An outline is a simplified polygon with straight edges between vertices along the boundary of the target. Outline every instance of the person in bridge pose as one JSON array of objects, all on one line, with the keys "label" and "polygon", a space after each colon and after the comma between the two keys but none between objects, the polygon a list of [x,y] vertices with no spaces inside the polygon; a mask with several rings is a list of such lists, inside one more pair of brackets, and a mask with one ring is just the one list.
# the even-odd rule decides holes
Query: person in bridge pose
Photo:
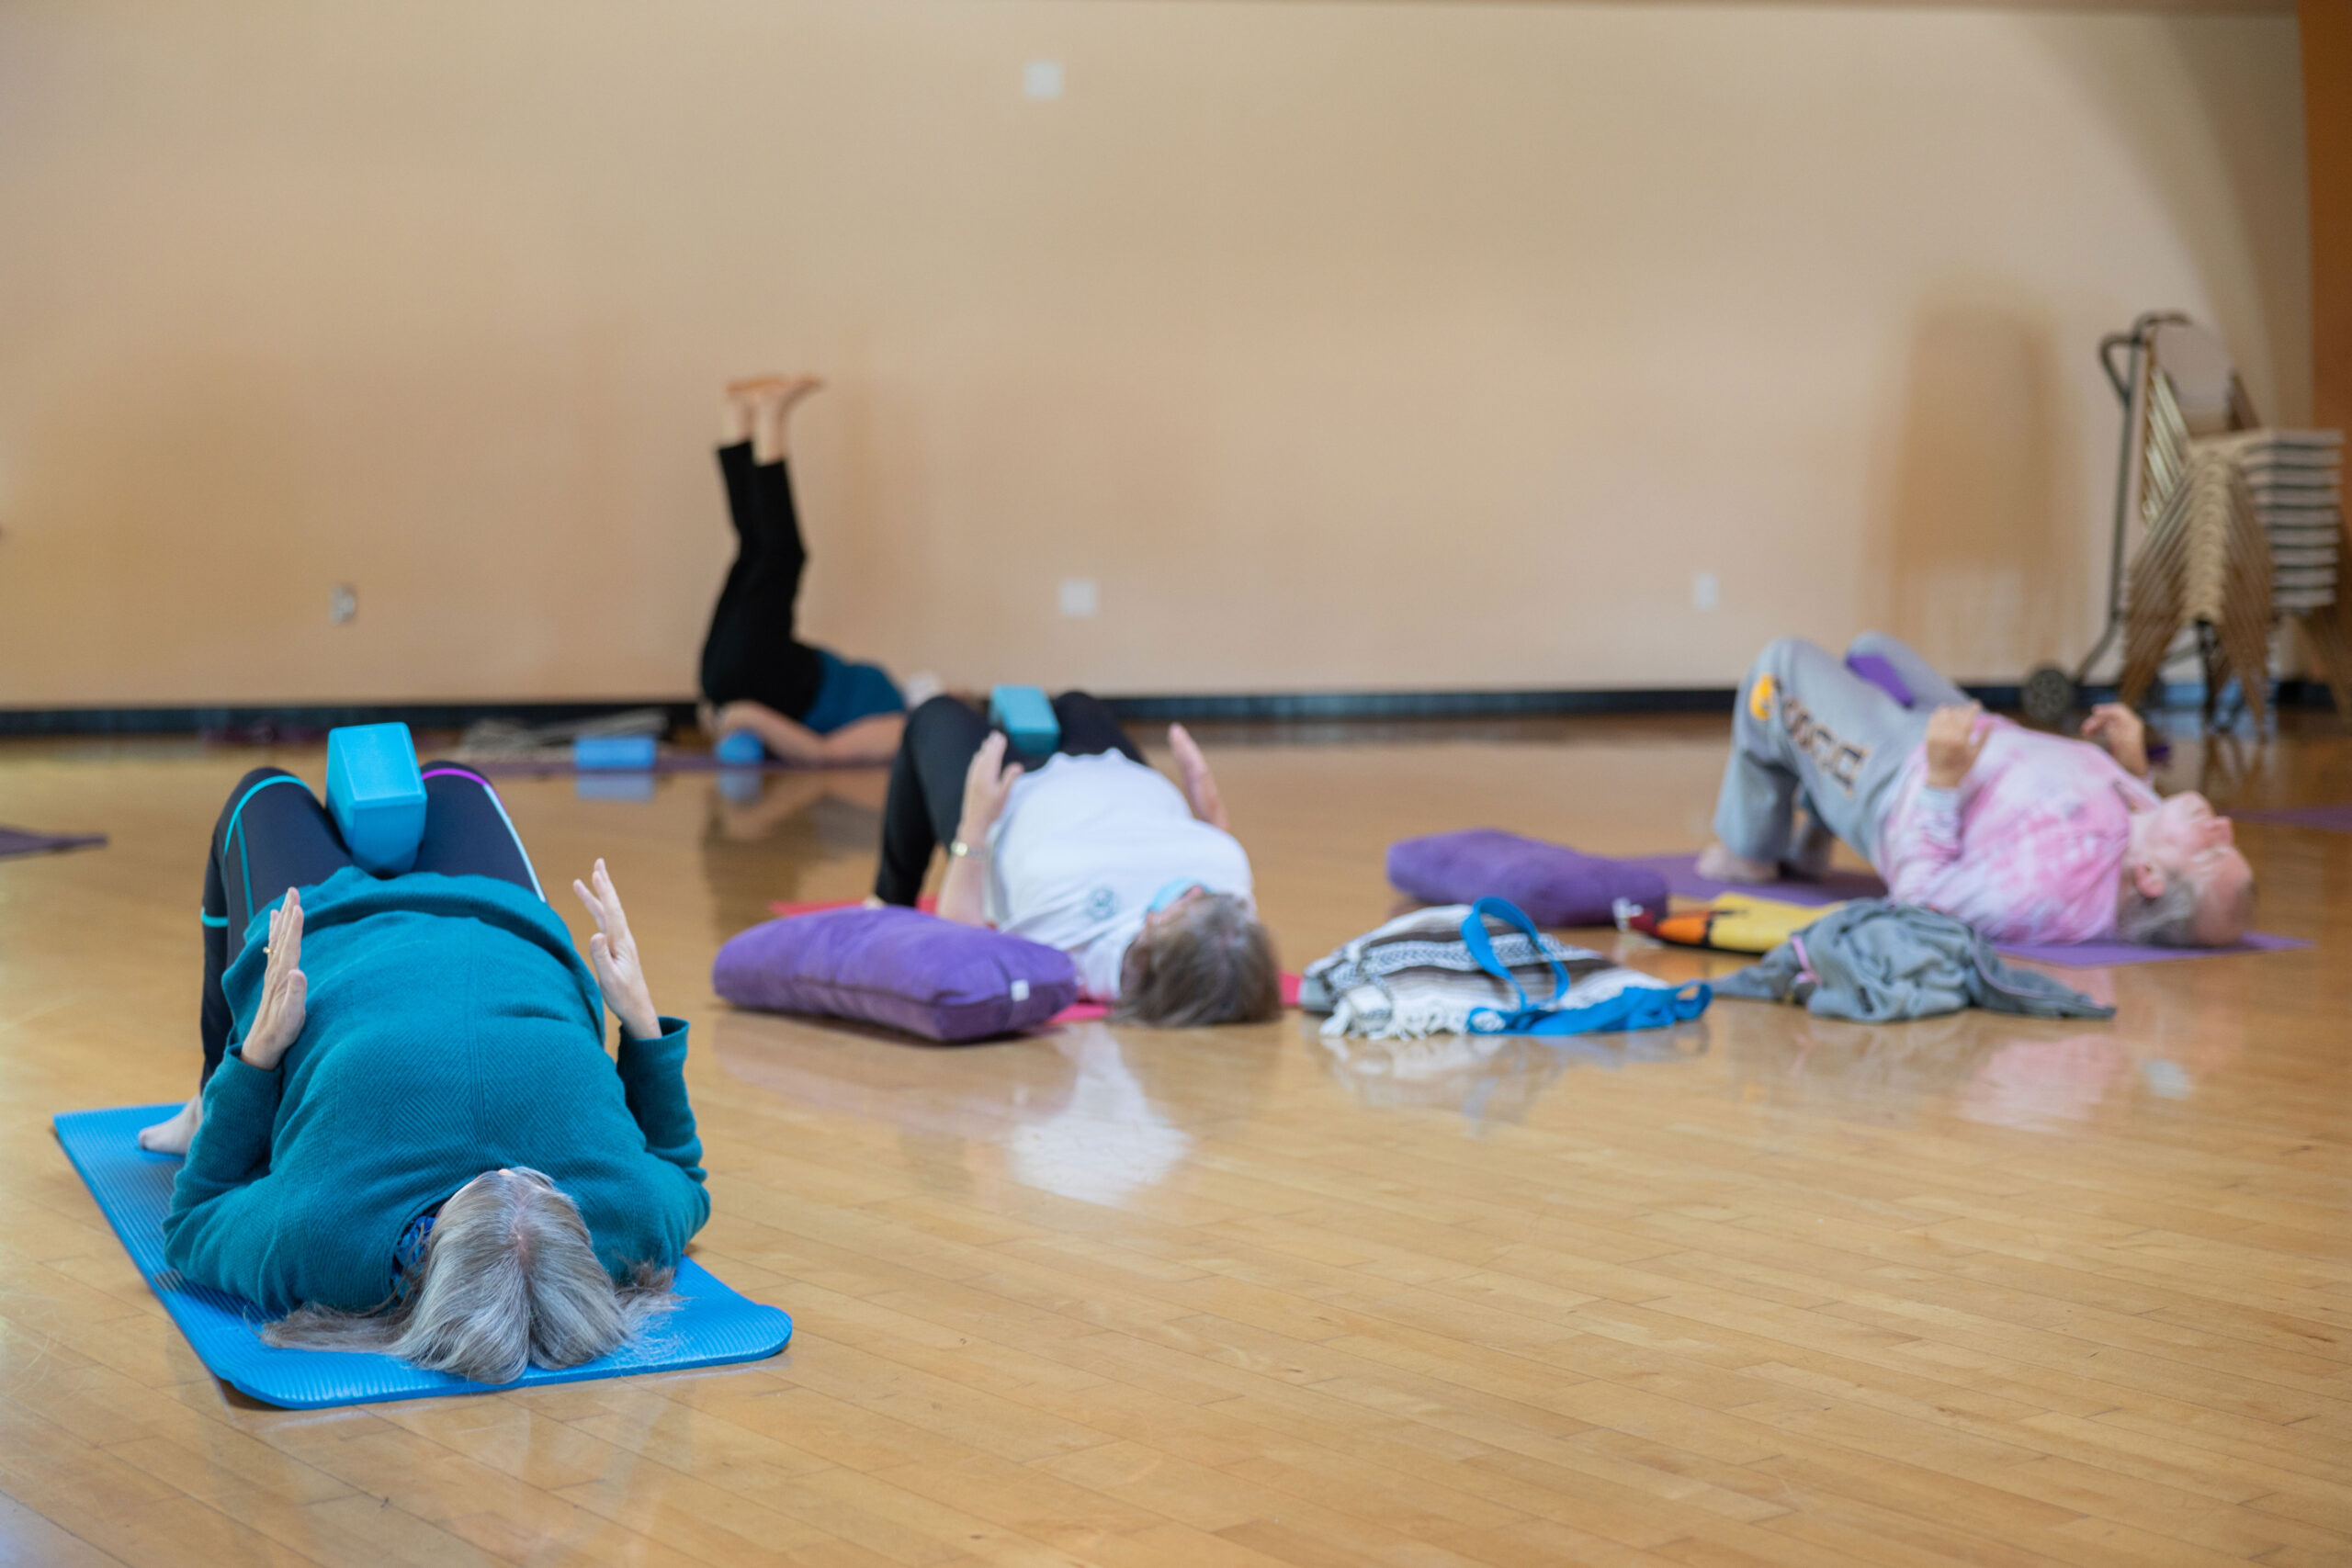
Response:
[{"label": "person in bridge pose", "polygon": [[[1777,638],[1758,656],[1741,686],[1711,844],[1698,862],[1702,874],[1735,883],[1771,882],[1787,863],[1803,874],[1825,869],[1833,834],[1878,870],[1894,900],[1928,906],[1964,920],[1995,942],[2064,943],[2110,940],[2187,948],[2233,945],[2251,928],[2255,879],[2228,821],[2194,791],[2160,798],[2150,785],[2143,723],[2128,707],[2107,704],[2092,713],[2081,741],[2036,731],[1986,714],[1914,650],[1892,637],[1866,633],[1840,658],[1803,638]],[[1851,668],[1874,657],[1908,690],[1909,704]],[[1811,821],[1800,839],[1794,815],[1802,802]]]},{"label": "person in bridge pose", "polygon": [[[683,1077],[688,1026],[654,1010],[628,919],[603,861],[574,889],[598,926],[582,960],[488,781],[457,765],[425,766],[426,823],[413,871],[379,877],[356,865],[329,814],[300,779],[277,767],[254,770],[231,794],[210,841],[202,907],[205,946],[200,1091],[176,1116],[141,1134],[142,1147],[186,1154],[164,1224],[166,1261],[187,1277],[283,1315],[261,1335],[271,1345],[385,1352],[481,1383],[511,1382],[531,1366],[566,1368],[614,1351],[676,1302],[666,1288],[687,1244],[710,1213],[695,1121]],[[616,1055],[603,1047],[605,1007],[620,1022]]]}]

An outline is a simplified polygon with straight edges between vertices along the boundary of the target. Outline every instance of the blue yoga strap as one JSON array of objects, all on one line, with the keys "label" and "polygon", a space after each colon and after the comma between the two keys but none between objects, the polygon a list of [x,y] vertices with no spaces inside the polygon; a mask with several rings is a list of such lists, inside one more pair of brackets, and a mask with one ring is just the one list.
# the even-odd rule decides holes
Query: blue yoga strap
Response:
[{"label": "blue yoga strap", "polygon": [[[1698,1018],[1711,1003],[1712,988],[1697,980],[1678,988],[1629,985],[1609,998],[1578,1009],[1564,1005],[1572,984],[1566,968],[1551,953],[1529,917],[1511,901],[1489,896],[1474,903],[1460,930],[1466,947],[1486,972],[1509,987],[1515,1003],[1509,1011],[1495,1008],[1474,1008],[1466,1024],[1471,1033],[1552,1036],[1664,1028]],[[1532,1001],[1510,968],[1499,962],[1484,922],[1490,916],[1522,933],[1553,971],[1555,984],[1551,997],[1542,1003]]]}]

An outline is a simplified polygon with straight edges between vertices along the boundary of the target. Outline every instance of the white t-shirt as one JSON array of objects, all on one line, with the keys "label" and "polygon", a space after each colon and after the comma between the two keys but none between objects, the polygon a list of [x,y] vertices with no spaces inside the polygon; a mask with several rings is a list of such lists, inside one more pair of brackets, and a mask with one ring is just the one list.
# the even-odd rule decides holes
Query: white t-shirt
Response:
[{"label": "white t-shirt", "polygon": [[1252,886],[1247,853],[1231,835],[1194,818],[1181,790],[1163,775],[1114,751],[1081,756],[1057,754],[1041,769],[1017,780],[991,836],[987,913],[997,927],[1070,953],[1086,994],[1099,1001],[1115,999],[1125,951],[1139,932],[1151,898],[1178,877],[1198,883],[1212,892],[1250,896]]}]

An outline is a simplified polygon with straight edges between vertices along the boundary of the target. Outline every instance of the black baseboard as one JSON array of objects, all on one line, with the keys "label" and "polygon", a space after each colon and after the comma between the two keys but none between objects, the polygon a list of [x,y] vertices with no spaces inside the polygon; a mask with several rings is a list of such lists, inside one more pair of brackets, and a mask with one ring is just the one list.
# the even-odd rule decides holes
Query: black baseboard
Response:
[{"label": "black baseboard", "polygon": [[1586,715],[1728,711],[1736,692],[1727,688],[1568,691],[1316,692],[1274,694],[1104,695],[1103,700],[1119,719],[1140,722],[1360,721],[1397,719],[1486,718]]},{"label": "black baseboard", "polygon": [[[1112,696],[1103,699],[1119,718],[1138,721],[1377,721],[1730,712],[1737,690],[1734,687],[1532,691],[1275,694],[1225,695]],[[1971,685],[1967,691],[1992,708],[2016,707],[2018,685]]]},{"label": "black baseboard", "polygon": [[[1255,722],[1425,720],[1728,712],[1736,692],[1730,687],[1629,689],[1130,694],[1103,696],[1118,718],[1137,722]],[[539,724],[581,720],[631,708],[661,707],[676,727],[694,723],[694,701],[673,696],[589,702],[503,702],[0,709],[0,736],[141,735],[200,734],[253,739],[312,740],[336,726],[401,720],[416,728],[453,730],[489,717]],[[2329,694],[2321,682],[2299,678],[2278,682],[2274,701],[2279,708],[2331,707]],[[1991,709],[2016,709],[2019,688],[2014,684],[1978,684],[1965,688]],[[2164,705],[2193,708],[2202,697],[2194,684],[2166,687]],[[2112,694],[2093,687],[2086,700]]]},{"label": "black baseboard", "polygon": [[314,739],[339,726],[402,721],[418,729],[459,729],[482,719],[496,718],[535,724],[574,721],[634,708],[664,709],[673,725],[693,722],[695,705],[690,699],[659,698],[567,703],[390,703],[339,705],[257,705],[105,708],[0,709],[0,735],[21,736],[198,734],[266,740]]}]

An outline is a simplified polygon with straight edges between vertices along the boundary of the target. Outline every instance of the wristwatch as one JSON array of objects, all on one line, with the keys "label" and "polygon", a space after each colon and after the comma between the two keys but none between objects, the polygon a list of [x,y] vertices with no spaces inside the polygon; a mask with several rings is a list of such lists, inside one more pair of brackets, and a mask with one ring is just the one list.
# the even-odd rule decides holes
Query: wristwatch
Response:
[{"label": "wristwatch", "polygon": [[948,854],[954,858],[963,858],[984,854],[986,851],[985,844],[973,844],[960,838],[952,841],[948,847]]}]

